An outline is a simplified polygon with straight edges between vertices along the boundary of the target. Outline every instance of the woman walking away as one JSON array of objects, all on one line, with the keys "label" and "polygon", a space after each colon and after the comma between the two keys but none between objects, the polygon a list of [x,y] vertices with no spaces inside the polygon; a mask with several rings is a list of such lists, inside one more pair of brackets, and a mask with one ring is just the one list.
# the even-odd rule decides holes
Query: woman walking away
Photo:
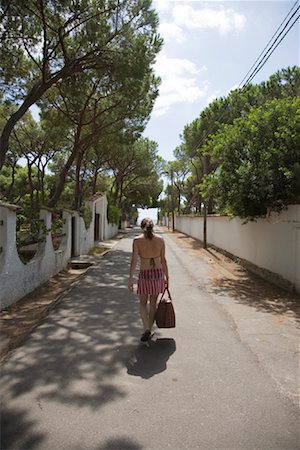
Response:
[{"label": "woman walking away", "polygon": [[[140,257],[140,270],[138,280],[138,286],[137,291],[140,301],[140,313],[144,329],[144,332],[141,337],[141,342],[146,342],[151,339],[151,332],[155,316],[158,294],[163,292],[168,285],[168,269],[165,254],[165,244],[163,238],[153,233],[154,224],[150,218],[144,218],[141,223],[141,228],[143,232],[140,236],[134,238],[128,286],[129,290],[133,292],[133,276],[137,265],[138,257]],[[148,309],[148,299],[150,304]]]}]

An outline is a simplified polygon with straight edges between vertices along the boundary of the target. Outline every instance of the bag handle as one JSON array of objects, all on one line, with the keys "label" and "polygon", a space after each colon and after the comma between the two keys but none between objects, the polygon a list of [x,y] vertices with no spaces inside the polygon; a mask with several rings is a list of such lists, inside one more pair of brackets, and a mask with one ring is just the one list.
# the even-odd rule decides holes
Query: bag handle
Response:
[{"label": "bag handle", "polygon": [[162,294],[161,293],[161,297],[160,299],[161,301],[163,297],[166,291],[167,291],[168,295],[168,296],[172,303],[172,298],[168,287],[165,287],[165,288]]}]

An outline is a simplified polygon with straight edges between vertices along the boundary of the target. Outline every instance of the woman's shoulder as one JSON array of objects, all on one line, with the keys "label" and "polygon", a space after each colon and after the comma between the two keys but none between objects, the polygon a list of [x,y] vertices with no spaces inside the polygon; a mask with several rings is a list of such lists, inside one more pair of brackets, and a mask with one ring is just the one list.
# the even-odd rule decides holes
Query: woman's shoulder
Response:
[{"label": "woman's shoulder", "polygon": [[144,239],[144,235],[142,234],[138,236],[136,236],[134,237],[134,241],[137,242],[143,239]]},{"label": "woman's shoulder", "polygon": [[160,235],[155,233],[155,235],[154,235],[157,239],[162,240],[163,240],[163,237]]},{"label": "woman's shoulder", "polygon": [[164,241],[163,237],[159,235],[155,234],[154,237],[156,241],[157,239],[157,242],[163,243]]}]

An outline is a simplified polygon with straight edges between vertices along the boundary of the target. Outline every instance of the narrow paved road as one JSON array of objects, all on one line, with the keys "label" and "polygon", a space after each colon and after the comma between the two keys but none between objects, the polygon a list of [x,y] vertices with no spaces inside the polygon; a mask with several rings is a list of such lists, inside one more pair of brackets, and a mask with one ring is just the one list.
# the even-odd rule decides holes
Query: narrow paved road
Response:
[{"label": "narrow paved road", "polygon": [[74,450],[142,449],[149,450],[181,449],[274,450],[295,450],[299,448],[299,420],[295,403],[281,392],[276,382],[262,366],[256,355],[240,336],[230,314],[205,288],[205,263],[188,256],[169,236],[165,235],[173,298],[177,316],[177,328],[172,330],[156,330],[156,340],[149,349],[139,345],[141,326],[138,316],[138,299],[127,290],[127,278],[133,233],[123,238],[111,252],[105,255],[65,297],[60,304],[2,368],[2,444],[1,449]]}]

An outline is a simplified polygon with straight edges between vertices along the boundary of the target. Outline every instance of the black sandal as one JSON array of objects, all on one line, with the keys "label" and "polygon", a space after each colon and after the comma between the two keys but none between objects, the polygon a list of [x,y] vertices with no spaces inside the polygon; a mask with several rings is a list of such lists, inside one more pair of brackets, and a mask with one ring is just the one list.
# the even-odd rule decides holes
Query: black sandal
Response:
[{"label": "black sandal", "polygon": [[148,329],[147,331],[145,331],[141,337],[141,339],[139,339],[143,342],[146,342],[151,339],[151,333]]}]

